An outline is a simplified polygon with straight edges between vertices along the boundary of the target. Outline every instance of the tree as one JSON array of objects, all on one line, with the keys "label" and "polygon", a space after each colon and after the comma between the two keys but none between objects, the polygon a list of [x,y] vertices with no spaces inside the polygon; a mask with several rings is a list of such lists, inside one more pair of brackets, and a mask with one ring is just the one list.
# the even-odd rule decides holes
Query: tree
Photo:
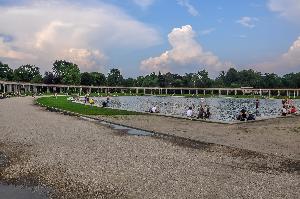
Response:
[{"label": "tree", "polygon": [[43,83],[48,84],[53,84],[54,82],[54,76],[52,72],[47,72],[49,71],[45,72],[43,79]]},{"label": "tree", "polygon": [[123,82],[123,75],[122,77],[121,73],[119,69],[111,69],[109,73],[108,72],[107,81],[108,86],[121,86]]},{"label": "tree", "polygon": [[150,74],[145,76],[143,83],[143,85],[141,86],[148,87],[154,87],[159,86],[158,76],[153,72]]},{"label": "tree", "polygon": [[282,84],[281,81],[281,79],[277,74],[273,73],[269,74],[271,73],[265,73],[263,77],[262,78],[262,83],[261,87],[266,88],[280,88]]},{"label": "tree", "polygon": [[196,77],[194,73],[186,73],[183,77],[183,86],[186,87],[195,87]]},{"label": "tree", "polygon": [[77,85],[81,83],[81,81],[80,70],[76,64],[62,60],[56,60],[53,65],[53,72],[55,79],[55,83],[68,84]]},{"label": "tree", "polygon": [[130,87],[132,87],[136,85],[136,80],[132,78],[128,78],[123,81],[123,86]]},{"label": "tree", "polygon": [[233,87],[239,87],[238,80],[239,82],[239,74],[237,70],[233,68],[230,68],[227,72],[225,76],[225,82],[224,82],[226,86]]},{"label": "tree", "polygon": [[225,80],[226,72],[225,71],[221,71],[219,74],[219,76],[215,79],[214,83],[214,87],[225,87]]},{"label": "tree", "polygon": [[163,76],[159,70],[158,79],[158,86],[161,87],[165,87],[166,85],[166,83],[164,75]]},{"label": "tree", "polygon": [[14,80],[17,81],[30,82],[34,83],[38,83],[42,82],[42,77],[40,73],[39,68],[33,65],[31,65],[27,64],[27,65],[20,66],[19,68],[15,69],[14,74]]},{"label": "tree", "polygon": [[197,79],[196,77],[196,87],[204,88],[211,87],[213,81],[209,78],[208,73],[206,70],[200,70],[202,71],[198,71],[196,75]]},{"label": "tree", "polygon": [[248,87],[247,86],[258,88],[259,86],[260,88],[261,80],[261,73],[255,71],[251,69],[247,70],[243,70],[239,72],[239,82],[240,86]]},{"label": "tree", "polygon": [[91,86],[93,83],[93,79],[90,73],[86,72],[82,73],[81,74],[81,85],[86,85]]},{"label": "tree", "polygon": [[91,72],[90,74],[92,79],[93,79],[92,85],[100,86],[105,85],[106,85],[106,78],[104,74],[97,72]]},{"label": "tree", "polygon": [[7,64],[3,64],[0,60],[0,79],[3,80],[9,81],[13,80],[13,71]]}]

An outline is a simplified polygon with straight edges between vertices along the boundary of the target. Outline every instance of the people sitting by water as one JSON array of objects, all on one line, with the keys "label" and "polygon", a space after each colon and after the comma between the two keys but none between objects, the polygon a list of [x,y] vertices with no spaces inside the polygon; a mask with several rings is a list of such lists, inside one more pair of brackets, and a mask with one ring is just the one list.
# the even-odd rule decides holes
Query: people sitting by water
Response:
[{"label": "people sitting by water", "polygon": [[210,117],[211,113],[210,114],[210,109],[208,105],[205,105],[204,111],[205,115],[203,116],[207,119]]},{"label": "people sitting by water", "polygon": [[292,114],[296,114],[297,112],[297,110],[295,106],[292,106],[290,110],[291,115]]},{"label": "people sitting by water", "polygon": [[286,105],[283,105],[281,111],[282,116],[286,116],[288,113],[288,111]]},{"label": "people sitting by water", "polygon": [[152,113],[159,113],[158,107],[156,105],[154,106],[151,108],[150,108],[149,112]]},{"label": "people sitting by water", "polygon": [[197,118],[198,119],[204,119],[205,113],[203,106],[200,106],[199,111]]},{"label": "people sitting by water", "polygon": [[187,117],[191,118],[193,116],[193,112],[192,107],[189,107],[189,108],[186,113]]},{"label": "people sitting by water", "polygon": [[238,116],[237,115],[237,120],[244,121],[246,121],[248,117],[248,115],[247,111],[243,108],[240,112]]},{"label": "people sitting by water", "polygon": [[247,121],[254,120],[256,119],[254,114],[250,113],[249,112],[247,119]]},{"label": "people sitting by water", "polygon": [[90,105],[94,105],[95,103],[94,99],[91,98],[89,101]]}]

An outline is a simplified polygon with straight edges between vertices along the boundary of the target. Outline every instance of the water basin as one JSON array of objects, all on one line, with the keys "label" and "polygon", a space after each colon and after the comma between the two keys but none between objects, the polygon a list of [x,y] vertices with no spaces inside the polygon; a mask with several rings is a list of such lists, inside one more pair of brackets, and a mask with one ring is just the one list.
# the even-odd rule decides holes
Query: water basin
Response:
[{"label": "water basin", "polygon": [[[221,97],[215,98],[196,98],[174,97],[166,96],[168,97],[148,96],[121,96],[119,97],[111,97],[108,106],[112,108],[121,109],[132,111],[141,112],[148,112],[151,107],[157,105],[159,109],[161,114],[166,115],[178,116],[181,117],[186,115],[186,112],[191,106],[195,117],[197,115],[200,105],[208,105],[210,108],[211,116],[209,120],[213,121],[230,122],[234,121],[239,113],[241,109],[245,109],[249,112],[256,113],[255,102],[256,99],[236,98]],[[282,103],[280,99],[260,99],[258,112],[259,112],[257,119],[261,119],[274,118],[280,116],[281,113]],[[95,97],[94,100],[97,105],[101,106],[102,102],[107,99],[104,97]],[[294,100],[294,103],[299,111],[300,108],[300,100]]]}]

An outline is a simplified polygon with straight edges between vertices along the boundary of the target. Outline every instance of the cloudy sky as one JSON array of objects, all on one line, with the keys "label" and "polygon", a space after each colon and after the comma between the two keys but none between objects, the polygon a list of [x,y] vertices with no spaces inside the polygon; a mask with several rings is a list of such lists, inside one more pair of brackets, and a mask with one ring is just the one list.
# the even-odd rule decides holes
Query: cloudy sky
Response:
[{"label": "cloudy sky", "polygon": [[300,72],[300,0],[215,0],[211,1],[203,0],[0,0],[0,61],[8,63],[13,69],[23,64],[33,64],[40,67],[42,73],[50,70],[55,59],[64,59],[77,63],[82,71],[97,71],[105,73],[111,68],[119,68],[126,77],[133,77],[155,71],[170,72],[182,74],[207,69],[214,77],[221,71],[233,66],[238,69],[251,68],[264,72],[283,74],[291,72]]}]

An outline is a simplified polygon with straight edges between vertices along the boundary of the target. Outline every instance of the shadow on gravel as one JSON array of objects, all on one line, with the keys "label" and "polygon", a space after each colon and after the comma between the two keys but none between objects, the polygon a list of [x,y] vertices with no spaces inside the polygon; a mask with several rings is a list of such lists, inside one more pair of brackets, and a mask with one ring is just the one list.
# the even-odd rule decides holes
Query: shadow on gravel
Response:
[{"label": "shadow on gravel", "polygon": [[[291,173],[299,175],[300,173],[300,161],[270,154],[266,154],[258,152],[245,149],[238,148],[222,145],[211,143],[203,142],[186,138],[160,133],[154,133],[153,138],[160,139],[175,145],[187,148],[195,149],[213,153],[219,156],[226,156],[232,159],[231,163],[226,165],[232,167],[239,169],[245,169],[261,173]],[[214,162],[217,164],[222,164],[220,163]]]}]

